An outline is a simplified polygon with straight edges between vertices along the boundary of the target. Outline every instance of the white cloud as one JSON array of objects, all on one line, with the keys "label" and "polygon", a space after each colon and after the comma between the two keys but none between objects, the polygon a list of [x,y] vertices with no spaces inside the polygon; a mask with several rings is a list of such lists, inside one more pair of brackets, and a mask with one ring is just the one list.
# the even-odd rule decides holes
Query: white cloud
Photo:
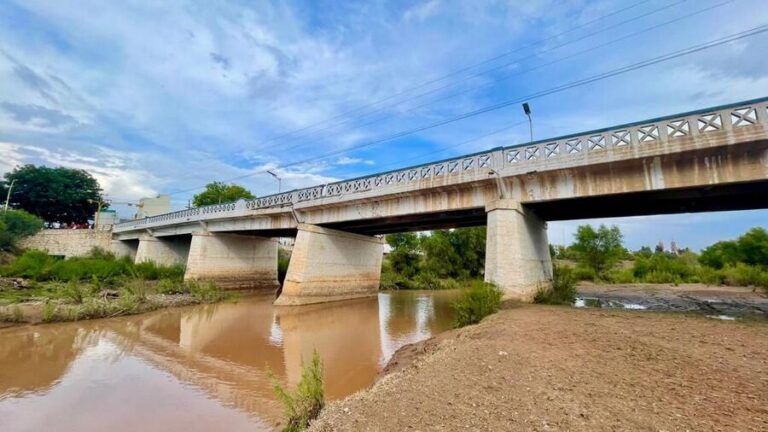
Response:
[{"label": "white cloud", "polygon": [[374,165],[374,161],[361,158],[356,158],[344,156],[337,159],[336,162],[337,165],[353,165],[357,164]]},{"label": "white cloud", "polygon": [[441,0],[427,0],[410,8],[404,12],[403,17],[406,21],[415,20],[422,21],[437,14],[441,5]]}]

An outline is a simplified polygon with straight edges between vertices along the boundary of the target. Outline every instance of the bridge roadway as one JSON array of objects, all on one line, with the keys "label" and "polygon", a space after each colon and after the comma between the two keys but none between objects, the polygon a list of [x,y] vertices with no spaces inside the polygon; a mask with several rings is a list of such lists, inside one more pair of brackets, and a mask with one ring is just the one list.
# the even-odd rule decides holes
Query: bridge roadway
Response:
[{"label": "bridge roadway", "polygon": [[112,250],[138,260],[186,264],[186,279],[213,279],[225,287],[277,289],[277,243],[274,237],[297,237],[285,282],[276,304],[297,305],[372,295],[378,290],[383,244],[380,234],[479,225],[488,225],[485,279],[499,284],[507,297],[530,301],[537,290],[550,284],[552,272],[545,221],[606,217],[768,208],[768,97],[524,144],[491,150],[394,171],[281,193],[252,200],[195,208],[118,224],[113,229]]}]

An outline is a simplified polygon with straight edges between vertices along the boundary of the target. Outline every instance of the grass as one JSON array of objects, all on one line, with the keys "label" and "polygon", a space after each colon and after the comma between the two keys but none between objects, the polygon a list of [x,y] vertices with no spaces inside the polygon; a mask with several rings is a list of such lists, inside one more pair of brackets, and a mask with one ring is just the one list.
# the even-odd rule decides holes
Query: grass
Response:
[{"label": "grass", "polygon": [[489,283],[478,281],[474,281],[467,289],[463,290],[459,297],[452,304],[455,314],[454,326],[456,328],[478,323],[485,317],[498,311],[501,305],[502,293],[500,289],[494,285]]},{"label": "grass", "polygon": [[410,278],[397,273],[389,265],[383,265],[380,282],[380,289],[385,290],[436,290],[457,289],[472,283],[474,279],[460,280],[449,278],[441,278],[429,272],[421,272]]},{"label": "grass", "polygon": [[270,370],[269,373],[274,393],[283,405],[286,423],[282,430],[284,432],[294,432],[306,430],[311,421],[317,417],[325,405],[323,375],[323,366],[318,352],[314,350],[311,362],[306,366],[302,361],[302,375],[295,391],[286,390]]},{"label": "grass", "polygon": [[20,277],[36,281],[91,281],[95,280],[105,284],[112,284],[126,278],[150,280],[170,279],[182,281],[184,273],[184,267],[180,265],[170,266],[162,266],[149,262],[135,264],[127,257],[119,258],[96,247],[88,256],[63,259],[48,255],[44,252],[32,250],[24,253],[11,263],[0,267],[0,276],[9,277]]},{"label": "grass", "polygon": [[577,292],[576,287],[577,280],[576,279],[574,269],[564,266],[559,266],[555,265],[553,268],[553,279],[551,288],[543,288],[539,289],[534,298],[534,303],[547,304],[569,305],[575,302]]}]

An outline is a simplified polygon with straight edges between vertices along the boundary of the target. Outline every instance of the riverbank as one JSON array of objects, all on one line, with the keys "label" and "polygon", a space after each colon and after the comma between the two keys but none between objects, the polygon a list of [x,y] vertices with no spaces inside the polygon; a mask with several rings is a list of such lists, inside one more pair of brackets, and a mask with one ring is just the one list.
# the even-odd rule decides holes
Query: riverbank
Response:
[{"label": "riverbank", "polygon": [[238,298],[239,293],[222,290],[212,283],[189,282],[185,283],[166,281],[157,282],[138,279],[124,282],[117,288],[99,288],[97,284],[90,284],[79,282],[64,284],[53,282],[40,283],[18,278],[0,278],[0,328],[21,325],[84,320],[141,314],[165,308],[214,303]]},{"label": "riverbank", "polygon": [[314,431],[460,430],[766,430],[768,420],[768,324],[760,321],[719,321],[699,315],[528,305],[506,305],[505,309],[474,326],[447,332],[436,338],[400,349],[389,364],[387,374],[370,389],[329,405],[309,429]]}]

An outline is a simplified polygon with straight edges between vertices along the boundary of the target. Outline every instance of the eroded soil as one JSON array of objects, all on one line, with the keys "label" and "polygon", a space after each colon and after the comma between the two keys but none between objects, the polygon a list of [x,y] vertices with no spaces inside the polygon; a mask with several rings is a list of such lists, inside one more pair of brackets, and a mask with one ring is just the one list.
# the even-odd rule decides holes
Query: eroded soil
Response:
[{"label": "eroded soil", "polygon": [[698,315],[526,305],[512,306],[476,325],[443,334],[437,338],[401,349],[390,364],[389,372],[374,387],[328,406],[310,428],[314,431],[487,430],[566,430],[589,431],[616,430],[721,430],[768,431],[768,325],[761,321],[718,321]]}]

